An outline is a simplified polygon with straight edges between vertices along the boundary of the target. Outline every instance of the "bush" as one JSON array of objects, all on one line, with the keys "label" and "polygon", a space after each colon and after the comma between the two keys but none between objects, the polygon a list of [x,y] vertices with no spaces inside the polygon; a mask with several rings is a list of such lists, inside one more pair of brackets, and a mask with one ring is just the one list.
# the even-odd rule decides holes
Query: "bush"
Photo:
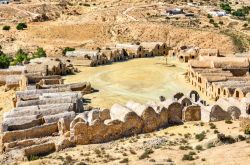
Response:
[{"label": "bush", "polygon": [[238,139],[241,141],[247,140],[245,139],[247,138],[241,135],[238,135]]},{"label": "bush", "polygon": [[4,25],[2,29],[6,31],[9,31],[11,27],[6,25],[5,26]]},{"label": "bush", "polygon": [[238,9],[232,13],[233,16],[240,17],[245,17],[246,15],[246,14],[242,9]]},{"label": "bush", "polygon": [[189,155],[195,155],[197,154],[193,151],[191,151],[190,150]]},{"label": "bush", "polygon": [[203,150],[203,147],[200,145],[198,145],[194,148],[197,150]]},{"label": "bush", "polygon": [[146,149],[143,153],[139,158],[140,160],[143,159],[148,158],[150,154],[152,154],[154,151],[151,149]]},{"label": "bush", "polygon": [[200,141],[204,140],[206,136],[206,133],[203,131],[202,133],[198,134],[195,135],[195,138]]},{"label": "bush", "polygon": [[182,160],[187,160],[191,161],[194,160],[193,155],[184,154]]},{"label": "bush", "polygon": [[11,60],[11,58],[4,54],[0,52],[0,67],[1,69],[6,68],[8,68],[10,64]]},{"label": "bush", "polygon": [[222,25],[225,23],[223,21],[219,21],[219,24]]},{"label": "bush", "polygon": [[213,123],[209,123],[210,129],[216,129],[216,125]]},{"label": "bush", "polygon": [[23,30],[27,28],[27,24],[25,23],[19,23],[16,27],[17,30]]},{"label": "bush", "polygon": [[19,64],[23,62],[24,61],[29,61],[28,54],[21,49],[19,49],[16,54],[15,56],[14,63],[15,64]]},{"label": "bush", "polygon": [[207,17],[208,18],[210,18],[208,19],[212,18],[212,15],[208,14]]},{"label": "bush", "polygon": [[194,149],[190,146],[180,146],[179,149],[182,150],[191,150]]},{"label": "bush", "polygon": [[234,123],[230,120],[225,120],[225,123],[227,124],[231,124]]},{"label": "bush", "polygon": [[224,11],[225,9],[226,13],[231,13],[232,9],[230,5],[227,3],[224,3],[220,4],[220,6]]},{"label": "bush", "polygon": [[248,128],[244,130],[244,133],[248,135],[250,135],[250,129]]},{"label": "bush", "polygon": [[218,134],[220,132],[218,130],[214,130],[214,134]]},{"label": "bush", "polygon": [[244,23],[246,24],[243,24],[243,27],[248,27],[248,23]]},{"label": "bush", "polygon": [[75,51],[75,48],[66,47],[65,49],[64,47],[63,54],[63,55],[67,55],[65,54],[69,51]]},{"label": "bush", "polygon": [[214,19],[211,19],[210,18],[209,23],[214,24],[215,23]]},{"label": "bush", "polygon": [[44,49],[40,47],[38,47],[36,52],[34,53],[33,54],[33,58],[37,58],[46,57],[46,53]]},{"label": "bush", "polygon": [[213,147],[214,147],[216,146],[212,143],[208,143],[207,148],[209,149]]},{"label": "bush", "polygon": [[33,155],[32,155],[28,157],[28,160],[31,161],[38,160],[39,158],[39,156]]},{"label": "bush", "polygon": [[125,158],[118,163],[128,163],[129,162],[128,158]]},{"label": "bush", "polygon": [[229,135],[230,136],[225,136],[225,134],[217,134],[218,139],[222,142],[226,144],[231,144],[236,142],[236,141],[233,137]]},{"label": "bush", "polygon": [[83,6],[90,7],[90,4],[84,3]]}]

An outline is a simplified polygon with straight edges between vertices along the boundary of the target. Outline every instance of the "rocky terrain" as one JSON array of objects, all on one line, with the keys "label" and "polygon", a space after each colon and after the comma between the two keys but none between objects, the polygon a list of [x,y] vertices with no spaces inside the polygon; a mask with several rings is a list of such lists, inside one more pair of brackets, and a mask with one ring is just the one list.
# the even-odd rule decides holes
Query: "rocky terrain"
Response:
[{"label": "rocky terrain", "polygon": [[[219,28],[214,28],[207,17],[208,4],[199,8],[189,7],[186,3],[179,1],[173,3],[169,3],[164,1],[128,1],[124,0],[120,1],[88,1],[84,2],[80,1],[36,1],[20,1],[20,3],[16,3],[0,6],[0,25],[11,25],[11,31],[0,31],[1,38],[0,42],[6,53],[13,53],[20,48],[32,51],[33,47],[38,46],[43,47],[52,55],[60,56],[59,49],[67,46],[83,48],[94,48],[101,47],[108,44],[113,44],[117,42],[152,41],[156,41],[169,42],[170,46],[195,45],[205,48],[218,48],[226,54],[235,52],[241,47],[247,48],[248,46],[246,38],[249,34],[247,30],[241,30],[244,23],[227,17],[214,18],[215,22],[223,21]],[[182,17],[167,19],[164,15],[166,9],[181,7],[188,13],[194,13],[197,17],[191,18]],[[232,37],[236,37],[223,32],[227,29],[230,29],[230,34],[232,30],[239,30],[244,42],[243,45],[236,46]],[[28,22],[28,28],[23,31],[18,31],[14,29],[18,22]],[[224,47],[218,47],[223,43]],[[210,3],[212,4],[216,2],[216,1]]]}]

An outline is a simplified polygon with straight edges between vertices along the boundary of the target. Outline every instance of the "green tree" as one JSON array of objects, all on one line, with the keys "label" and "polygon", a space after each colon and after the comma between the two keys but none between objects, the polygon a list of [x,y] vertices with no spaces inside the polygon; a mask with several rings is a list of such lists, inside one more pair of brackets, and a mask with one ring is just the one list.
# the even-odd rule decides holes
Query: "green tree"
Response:
[{"label": "green tree", "polygon": [[1,49],[2,49],[1,44],[0,46],[0,68],[8,68],[10,64],[11,60],[11,58],[4,54]]},{"label": "green tree", "polygon": [[9,67],[11,60],[9,56],[8,58],[8,56],[4,54],[0,54],[0,68],[8,68]]},{"label": "green tree", "polygon": [[37,58],[46,57],[47,56],[45,51],[42,47],[38,47],[36,52],[34,53],[33,54],[33,58]]},{"label": "green tree", "polygon": [[21,49],[19,49],[16,54],[15,57],[14,64],[19,64],[23,62],[24,61],[29,61],[28,54]]},{"label": "green tree", "polygon": [[10,30],[10,26],[4,25],[6,26],[3,26],[2,30],[9,31]]},{"label": "green tree", "polygon": [[23,30],[27,28],[27,24],[25,23],[19,23],[16,27],[17,30]]},{"label": "green tree", "polygon": [[238,9],[231,14],[237,17],[245,17],[246,15],[244,11],[245,10],[240,9]]},{"label": "green tree", "polygon": [[221,9],[225,10],[227,14],[228,13],[231,13],[232,9],[230,5],[227,3],[221,3],[220,5]]}]

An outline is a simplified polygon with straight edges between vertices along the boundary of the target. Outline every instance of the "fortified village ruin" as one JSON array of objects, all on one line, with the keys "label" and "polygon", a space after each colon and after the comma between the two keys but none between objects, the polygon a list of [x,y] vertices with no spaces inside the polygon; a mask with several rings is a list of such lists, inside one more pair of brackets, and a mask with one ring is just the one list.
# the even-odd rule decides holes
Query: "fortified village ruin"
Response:
[{"label": "fortified village ruin", "polygon": [[[152,101],[142,104],[133,101],[129,101],[124,105],[117,103],[113,105],[110,109],[94,108],[87,109],[84,105],[84,95],[93,92],[92,86],[88,82],[68,84],[63,83],[62,75],[77,73],[77,69],[70,63],[76,63],[84,65],[87,60],[88,66],[94,66],[134,58],[170,55],[172,50],[165,44],[140,43],[140,45],[118,44],[113,48],[95,51],[80,51],[67,52],[66,57],[60,59],[46,58],[41,58],[32,60],[28,63],[23,65],[0,70],[2,85],[5,85],[6,90],[13,88],[19,88],[13,101],[14,108],[8,112],[4,112],[3,122],[1,126],[1,149],[3,153],[17,160],[21,160],[25,157],[30,157],[36,155],[44,155],[70,147],[77,145],[82,145],[106,142],[138,134],[152,132],[161,128],[167,127],[189,121],[200,121],[209,122],[225,120],[241,120],[241,126],[243,130],[250,129],[250,100],[249,96],[250,86],[248,88],[249,76],[249,58],[243,57],[219,57],[217,53],[211,54],[204,50],[196,48],[194,57],[188,58],[197,60],[190,60],[186,76],[188,81],[198,89],[185,94],[178,92],[171,99],[166,99],[162,96],[158,102]],[[201,98],[197,91],[199,91],[210,98],[218,100],[213,104],[208,104],[207,101]]]}]

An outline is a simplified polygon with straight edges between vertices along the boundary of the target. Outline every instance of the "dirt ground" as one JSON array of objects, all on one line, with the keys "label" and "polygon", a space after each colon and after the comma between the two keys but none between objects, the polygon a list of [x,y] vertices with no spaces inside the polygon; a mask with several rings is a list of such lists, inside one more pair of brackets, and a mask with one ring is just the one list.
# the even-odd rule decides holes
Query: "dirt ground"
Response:
[{"label": "dirt ground", "polygon": [[[239,142],[232,144],[216,146],[216,144],[212,145],[217,135],[213,132],[216,130],[227,135],[236,136],[243,133],[238,130],[239,122],[235,121],[231,124],[227,124],[223,121],[221,122],[215,122],[216,129],[211,129],[211,127],[208,123],[204,124],[199,122],[188,122],[183,125],[170,127],[151,133],[138,135],[131,137],[122,139],[108,143],[78,146],[74,148],[70,148],[33,161],[22,163],[32,165],[53,164],[55,165],[60,164],[105,164],[122,164],[122,162],[129,164],[143,164],[147,165],[160,164],[185,164],[192,165],[196,164],[209,165],[215,164],[246,165],[250,162],[250,144],[245,141]],[[184,154],[189,154],[187,153],[194,152],[194,160],[189,161],[185,160],[182,160]],[[195,138],[196,134],[200,134],[204,130],[206,133],[205,140],[199,141]],[[150,153],[145,155],[146,149],[150,149]],[[197,149],[198,144],[202,146],[202,150]],[[186,145],[186,149],[182,147]]]},{"label": "dirt ground", "polygon": [[134,59],[127,61],[115,63],[108,65],[96,67],[78,67],[81,72],[74,75],[64,77],[66,83],[81,82],[86,81],[91,83],[93,88],[94,88],[100,91],[95,93],[89,94],[83,97],[91,100],[90,106],[99,107],[109,108],[115,103],[121,103],[123,104],[130,100],[133,100],[141,103],[145,103],[148,101],[158,101],[161,95],[167,98],[171,98],[175,93],[180,92],[187,93],[191,88],[190,84],[185,83],[184,74],[186,70],[187,64],[183,63],[179,63],[175,60],[168,58],[168,64],[174,64],[174,67],[167,67],[164,57],[157,57],[151,58]]}]

